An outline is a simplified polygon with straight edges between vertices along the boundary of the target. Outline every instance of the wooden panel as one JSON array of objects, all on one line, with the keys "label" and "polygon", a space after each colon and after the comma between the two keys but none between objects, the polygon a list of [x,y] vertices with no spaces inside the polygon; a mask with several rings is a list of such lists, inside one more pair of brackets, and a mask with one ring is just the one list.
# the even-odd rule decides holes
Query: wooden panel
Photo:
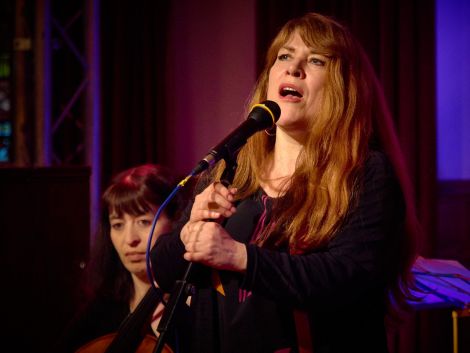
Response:
[{"label": "wooden panel", "polygon": [[0,170],[0,267],[2,283],[2,294],[1,317],[4,323],[2,331],[2,352],[48,352],[52,342],[56,340],[64,325],[70,318],[80,296],[77,285],[82,274],[81,268],[88,255],[89,239],[89,168],[12,168]]},{"label": "wooden panel", "polygon": [[470,268],[470,181],[439,181],[438,200],[438,230],[436,246],[436,258],[455,259],[468,268]]}]

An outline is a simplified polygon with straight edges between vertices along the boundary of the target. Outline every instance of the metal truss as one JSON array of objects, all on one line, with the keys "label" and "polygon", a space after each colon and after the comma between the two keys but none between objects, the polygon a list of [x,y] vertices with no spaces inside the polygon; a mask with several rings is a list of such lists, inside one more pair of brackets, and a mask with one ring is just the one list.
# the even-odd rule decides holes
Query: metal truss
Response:
[{"label": "metal truss", "polygon": [[91,170],[90,188],[91,214],[91,233],[95,232],[98,222],[101,169],[101,116],[99,26],[99,0],[75,0],[71,1],[55,0],[37,0],[35,14],[35,80],[36,84],[35,111],[36,115],[35,138],[35,166],[68,166],[73,165],[90,166]]}]

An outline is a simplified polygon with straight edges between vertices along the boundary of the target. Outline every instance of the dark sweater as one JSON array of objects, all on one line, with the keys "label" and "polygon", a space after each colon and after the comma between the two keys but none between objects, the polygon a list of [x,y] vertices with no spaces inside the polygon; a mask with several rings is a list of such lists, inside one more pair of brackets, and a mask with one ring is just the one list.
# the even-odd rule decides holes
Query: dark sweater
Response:
[{"label": "dark sweater", "polygon": [[[236,212],[225,224],[225,228],[234,239],[246,243],[248,256],[247,269],[245,275],[226,271],[219,271],[225,293],[225,297],[214,290],[211,281],[211,269],[198,265],[192,272],[192,280],[196,289],[192,298],[191,309],[193,317],[192,325],[191,352],[209,353],[250,352],[275,352],[280,349],[291,348],[293,353],[297,351],[296,330],[292,310],[299,309],[307,313],[315,353],[366,352],[387,352],[384,322],[387,275],[394,262],[393,245],[399,233],[404,231],[404,203],[400,189],[388,160],[382,153],[372,152],[365,165],[357,206],[352,209],[342,226],[324,248],[300,255],[291,255],[287,251],[262,248],[249,242],[262,212],[267,208],[269,218],[270,198],[266,206],[262,201],[262,192],[238,203]],[[181,279],[188,263],[182,258],[185,249],[178,235],[181,227],[174,232],[159,238],[152,254],[154,268],[159,285],[165,290],[169,290],[177,279]]]},{"label": "dark sweater", "polygon": [[[53,351],[59,353],[73,353],[78,349],[90,343],[99,341],[111,343],[115,347],[112,351],[124,352],[129,353],[135,351],[133,347],[137,347],[144,338],[152,342],[152,347],[156,341],[155,333],[151,330],[150,321],[153,312],[157,304],[155,297],[145,296],[147,304],[143,307],[138,307],[131,317],[128,303],[119,302],[107,297],[99,297],[91,301],[84,309],[79,311],[75,317],[64,331]],[[166,344],[176,353],[188,352],[177,344],[175,338],[175,331],[172,330],[167,336]],[[178,332],[187,331],[186,322],[186,308],[185,306],[180,318],[181,320],[176,326]],[[104,337],[114,333],[112,340]],[[95,350],[98,352],[104,352],[103,348]],[[98,347],[106,347],[98,342]],[[184,337],[184,332],[180,333]],[[107,350],[111,347],[107,345]],[[163,350],[163,352],[168,352],[168,350]]]}]

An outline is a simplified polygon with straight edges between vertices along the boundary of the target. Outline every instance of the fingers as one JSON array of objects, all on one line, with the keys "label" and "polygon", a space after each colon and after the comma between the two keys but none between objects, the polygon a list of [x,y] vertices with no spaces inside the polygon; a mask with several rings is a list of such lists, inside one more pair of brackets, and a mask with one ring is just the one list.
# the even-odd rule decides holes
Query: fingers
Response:
[{"label": "fingers", "polygon": [[235,198],[236,188],[230,188],[225,187],[222,183],[218,182],[214,182],[206,189],[207,195],[207,203],[208,208],[212,210],[221,209],[229,210],[233,207],[232,203]]},{"label": "fingers", "polygon": [[189,222],[182,228],[181,237],[185,247],[184,259],[191,262],[197,262],[218,269],[222,269],[243,272],[246,268],[246,249],[245,245],[236,241],[226,232],[224,228],[217,223],[200,221],[198,222]]},{"label": "fingers", "polygon": [[235,200],[236,188],[228,188],[219,182],[214,182],[206,188],[203,192],[196,196],[192,210],[190,220],[195,221],[207,219],[217,219],[221,217],[230,217],[236,212],[236,208],[234,207],[232,202]]},{"label": "fingers", "polygon": [[180,237],[184,244],[186,252],[184,258],[189,261],[196,261],[201,259],[201,257],[206,257],[210,253],[210,249],[213,243],[213,235],[216,231],[215,227],[220,226],[216,223],[212,222],[197,221],[199,222],[188,222],[183,228]]},{"label": "fingers", "polygon": [[188,261],[199,262],[210,265],[221,250],[221,245],[226,235],[225,231],[223,229],[218,223],[201,221],[197,222],[190,222],[185,225],[185,234],[180,235],[184,244],[186,252],[183,257]]},{"label": "fingers", "polygon": [[224,186],[221,182],[215,182],[210,185],[213,189],[215,191],[225,198],[230,201],[234,201],[234,196],[237,190],[236,188]]}]

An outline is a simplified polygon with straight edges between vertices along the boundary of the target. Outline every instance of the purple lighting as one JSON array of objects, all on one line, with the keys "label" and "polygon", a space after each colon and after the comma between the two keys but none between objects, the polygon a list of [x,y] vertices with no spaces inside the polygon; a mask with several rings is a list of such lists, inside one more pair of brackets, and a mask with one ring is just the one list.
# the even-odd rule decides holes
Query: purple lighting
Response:
[{"label": "purple lighting", "polygon": [[466,0],[436,0],[436,35],[437,41],[436,46],[437,50],[436,57],[437,66],[436,70],[437,82],[437,129],[438,179],[443,180],[459,180],[470,179],[470,46],[470,2]]}]

